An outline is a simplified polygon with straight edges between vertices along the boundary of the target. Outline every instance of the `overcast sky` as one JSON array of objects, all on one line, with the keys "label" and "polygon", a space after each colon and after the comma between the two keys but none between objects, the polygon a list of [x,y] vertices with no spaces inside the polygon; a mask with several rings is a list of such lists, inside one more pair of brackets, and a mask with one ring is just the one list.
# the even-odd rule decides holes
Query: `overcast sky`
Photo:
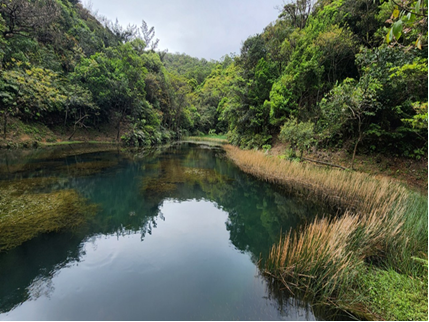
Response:
[{"label": "overcast sky", "polygon": [[251,36],[262,32],[264,27],[276,20],[279,14],[277,7],[282,5],[283,0],[121,0],[84,0],[83,2],[86,6],[91,5],[93,10],[113,21],[117,18],[122,26],[127,26],[128,24],[141,25],[142,20],[146,21],[149,27],[155,26],[155,37],[160,39],[158,48],[162,50],[167,49],[171,53],[185,53],[193,57],[218,60],[224,55],[234,52],[239,54],[242,42]]}]

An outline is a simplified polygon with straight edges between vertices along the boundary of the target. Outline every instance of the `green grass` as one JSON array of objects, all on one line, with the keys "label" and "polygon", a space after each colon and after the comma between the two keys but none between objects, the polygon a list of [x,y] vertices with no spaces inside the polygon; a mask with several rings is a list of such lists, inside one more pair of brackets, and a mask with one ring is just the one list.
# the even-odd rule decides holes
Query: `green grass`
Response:
[{"label": "green grass", "polygon": [[81,144],[86,142],[80,141],[61,141],[59,142],[41,142],[38,144],[45,146],[53,146],[64,145]]},{"label": "green grass", "polygon": [[114,144],[117,142],[101,141],[63,141],[59,142],[40,142],[40,145],[47,146],[58,146],[63,145],[82,144]]},{"label": "green grass", "polygon": [[212,135],[206,134],[208,135],[198,136],[201,138],[211,138],[216,139],[227,140],[227,136],[225,135]]},{"label": "green grass", "polygon": [[365,295],[363,301],[374,317],[386,320],[405,321],[428,321],[428,288],[427,269],[425,276],[418,278],[411,278],[406,275],[400,274],[393,270],[371,269],[359,276],[360,293]]},{"label": "green grass", "polygon": [[188,141],[207,142],[219,143],[223,144],[228,142],[227,139],[226,135],[204,135],[202,136],[194,136],[186,137],[181,141]]}]

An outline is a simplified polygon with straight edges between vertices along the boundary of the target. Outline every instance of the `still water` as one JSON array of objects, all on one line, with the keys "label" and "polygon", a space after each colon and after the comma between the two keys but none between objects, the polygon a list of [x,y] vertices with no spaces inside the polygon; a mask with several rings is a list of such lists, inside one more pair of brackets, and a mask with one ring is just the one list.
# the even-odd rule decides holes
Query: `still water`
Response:
[{"label": "still water", "polygon": [[321,318],[312,312],[310,306],[272,289],[258,271],[258,261],[265,256],[281,234],[311,218],[321,211],[305,201],[294,198],[274,187],[244,174],[228,161],[220,148],[188,143],[183,143],[148,152],[134,151],[122,151],[116,147],[74,146],[28,151],[0,152],[0,181],[45,177],[50,179],[50,185],[42,190],[73,189],[86,198],[88,203],[97,205],[97,212],[77,227],[39,235],[17,247],[0,253],[0,320],[313,320]]}]

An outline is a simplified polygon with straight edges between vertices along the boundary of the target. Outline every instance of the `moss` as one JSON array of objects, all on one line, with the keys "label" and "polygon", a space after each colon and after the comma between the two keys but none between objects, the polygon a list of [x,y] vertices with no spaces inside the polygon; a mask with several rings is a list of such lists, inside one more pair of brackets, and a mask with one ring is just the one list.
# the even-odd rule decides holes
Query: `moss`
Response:
[{"label": "moss", "polygon": [[89,215],[94,214],[96,210],[95,205],[89,205],[84,198],[79,195],[75,190],[64,190],[42,193],[35,192],[38,188],[57,182],[57,178],[37,178],[33,179],[26,179],[7,182],[2,182],[0,189],[0,252],[16,247],[40,234],[75,227],[84,223]]},{"label": "moss", "polygon": [[[39,190],[45,187],[48,187],[59,182],[60,178],[50,177],[36,177],[32,178],[20,179],[8,181],[0,181],[0,197],[6,195],[20,195],[26,193],[34,193]],[[0,208],[0,213],[2,210]]]},{"label": "moss", "polygon": [[36,162],[20,163],[4,164],[0,164],[0,175],[9,175],[19,173],[32,172],[36,171],[40,169],[49,168],[54,168],[62,165],[64,163],[60,161],[50,161],[48,162]]}]

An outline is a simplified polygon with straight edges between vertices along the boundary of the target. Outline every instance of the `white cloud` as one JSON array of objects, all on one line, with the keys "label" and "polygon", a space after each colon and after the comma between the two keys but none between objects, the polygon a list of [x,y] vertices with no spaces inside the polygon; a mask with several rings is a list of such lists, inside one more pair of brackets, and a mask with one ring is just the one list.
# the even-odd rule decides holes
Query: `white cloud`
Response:
[{"label": "white cloud", "polygon": [[224,55],[233,52],[239,53],[242,41],[257,33],[261,33],[264,27],[277,18],[279,12],[274,8],[282,4],[282,0],[160,0],[156,1],[150,0],[125,0],[121,1],[113,0],[92,0],[93,10],[97,10],[102,15],[113,21],[117,18],[122,25],[134,24],[140,26],[143,19],[148,25],[155,27],[156,38],[160,39],[159,48],[175,52],[185,53],[194,57],[210,59],[218,59]]}]

